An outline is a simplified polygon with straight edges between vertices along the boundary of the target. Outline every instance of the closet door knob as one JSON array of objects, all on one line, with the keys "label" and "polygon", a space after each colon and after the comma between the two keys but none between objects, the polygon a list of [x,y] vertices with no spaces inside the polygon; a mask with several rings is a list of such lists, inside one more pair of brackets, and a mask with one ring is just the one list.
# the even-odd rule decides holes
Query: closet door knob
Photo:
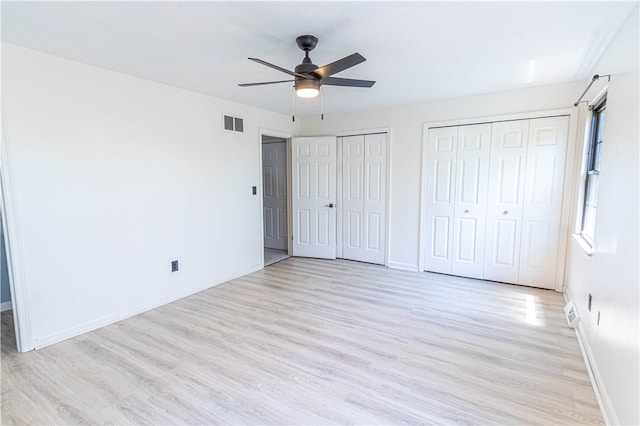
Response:
[{"label": "closet door knob", "polygon": [[504,215],[508,214],[508,210],[504,210],[502,214]]},{"label": "closet door knob", "polygon": [[469,213],[469,210],[468,209],[463,212],[465,213]]}]

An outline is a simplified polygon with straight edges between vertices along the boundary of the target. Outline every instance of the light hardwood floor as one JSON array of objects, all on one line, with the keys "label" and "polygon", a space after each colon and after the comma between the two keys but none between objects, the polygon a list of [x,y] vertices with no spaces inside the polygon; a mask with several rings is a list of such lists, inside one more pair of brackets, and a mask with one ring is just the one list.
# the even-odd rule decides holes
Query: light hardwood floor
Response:
[{"label": "light hardwood floor", "polygon": [[10,346],[11,333],[3,333],[1,414],[3,424],[363,424],[603,424],[574,333],[565,325],[562,295],[549,291],[425,273],[404,272],[356,262],[289,258],[266,269],[101,329],[30,353],[18,354]]}]

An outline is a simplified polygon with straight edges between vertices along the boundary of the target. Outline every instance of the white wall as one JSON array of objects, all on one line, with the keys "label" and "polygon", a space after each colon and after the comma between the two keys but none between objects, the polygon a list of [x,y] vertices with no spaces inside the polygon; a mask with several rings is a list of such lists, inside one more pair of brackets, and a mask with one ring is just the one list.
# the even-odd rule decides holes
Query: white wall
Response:
[{"label": "white wall", "polygon": [[430,122],[502,115],[558,109],[564,109],[571,107],[585,86],[582,81],[562,84],[534,87],[518,90],[452,99],[428,103],[337,115],[325,114],[325,118],[322,122],[318,117],[306,117],[301,120],[301,132],[305,135],[329,135],[346,131],[388,127],[392,129],[391,153],[390,232],[390,240],[389,267],[418,270],[420,196],[423,123]]},{"label": "white wall", "polygon": [[[251,195],[251,186],[260,184],[260,144],[258,128],[293,133],[291,118],[47,55],[8,44],[2,44],[4,157],[3,166],[8,224],[10,231],[14,278],[23,293],[17,310],[24,323],[23,350],[48,344],[175,299],[261,267],[262,238],[259,196]],[[234,134],[221,130],[222,112],[244,117],[245,134]],[[180,272],[170,273],[170,261],[180,260]]]},{"label": "white wall", "polygon": [[[569,240],[567,271],[567,297],[575,302],[582,319],[579,330],[604,399],[607,414],[611,423],[639,424],[640,379],[639,304],[640,296],[639,253],[639,146],[640,142],[639,127],[639,44],[638,7],[636,7],[599,61],[592,74],[612,74],[607,97],[607,109],[601,158],[595,232],[594,253],[589,257],[573,237]],[[587,312],[588,293],[593,295],[592,312]],[[601,314],[600,325],[596,324],[598,310]]]}]

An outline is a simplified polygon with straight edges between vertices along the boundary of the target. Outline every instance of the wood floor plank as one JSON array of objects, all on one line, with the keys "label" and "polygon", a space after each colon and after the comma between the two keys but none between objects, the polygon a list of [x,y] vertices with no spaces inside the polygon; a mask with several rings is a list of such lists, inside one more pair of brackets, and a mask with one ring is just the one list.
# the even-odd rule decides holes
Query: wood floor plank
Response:
[{"label": "wood floor plank", "polygon": [[564,322],[562,295],[549,291],[435,274],[398,271],[359,262],[290,258],[249,275],[120,322],[37,351],[16,354],[10,311],[2,313],[2,392],[0,410],[2,424],[604,424],[574,334]]}]

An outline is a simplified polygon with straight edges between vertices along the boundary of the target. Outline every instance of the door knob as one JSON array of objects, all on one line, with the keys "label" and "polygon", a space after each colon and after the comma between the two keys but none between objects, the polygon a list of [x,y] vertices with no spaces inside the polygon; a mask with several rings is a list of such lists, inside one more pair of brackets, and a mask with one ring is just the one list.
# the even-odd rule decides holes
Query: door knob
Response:
[{"label": "door knob", "polygon": [[463,212],[465,213],[469,213],[469,210],[468,209]]},{"label": "door knob", "polygon": [[332,203],[329,204],[324,206],[326,207],[333,208],[334,206],[334,204]]},{"label": "door knob", "polygon": [[502,214],[504,215],[508,214],[508,210],[505,210],[505,212],[504,210]]}]

